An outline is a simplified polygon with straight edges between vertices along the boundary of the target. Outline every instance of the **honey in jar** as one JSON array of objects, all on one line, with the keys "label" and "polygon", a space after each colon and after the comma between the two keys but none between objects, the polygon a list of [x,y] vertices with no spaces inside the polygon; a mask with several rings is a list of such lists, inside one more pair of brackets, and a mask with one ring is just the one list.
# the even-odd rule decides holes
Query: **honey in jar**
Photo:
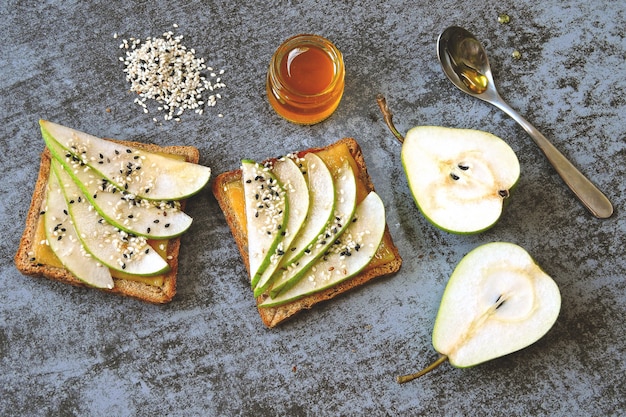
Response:
[{"label": "honey in jar", "polygon": [[341,52],[328,40],[320,36],[304,34],[295,36],[285,41],[277,50],[271,59],[267,81],[267,93],[269,102],[278,114],[289,121],[299,124],[314,124],[322,121],[331,115],[336,109],[343,95],[345,71]]}]

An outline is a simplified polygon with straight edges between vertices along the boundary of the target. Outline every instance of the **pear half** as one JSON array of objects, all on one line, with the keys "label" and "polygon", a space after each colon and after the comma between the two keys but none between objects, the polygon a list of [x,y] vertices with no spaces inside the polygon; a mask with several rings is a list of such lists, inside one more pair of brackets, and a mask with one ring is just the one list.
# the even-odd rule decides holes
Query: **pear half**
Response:
[{"label": "pear half", "polygon": [[509,195],[511,189],[519,179],[520,169],[518,158],[509,145],[495,135],[483,131],[432,126],[418,126],[409,130],[403,142],[401,157],[409,186],[417,206],[426,218],[437,227],[452,233],[468,234],[481,232],[493,226],[501,216],[504,201]]},{"label": "pear half", "polygon": [[434,348],[441,354],[440,359],[423,371],[416,374],[399,377],[397,382],[406,382],[424,374],[447,359],[455,367],[469,367],[519,350],[530,345],[545,335],[555,322],[560,311],[561,297],[557,284],[540,268],[523,248],[515,244],[503,242],[493,242],[478,247],[470,252],[462,259],[453,272],[444,292],[434,326],[432,338]]}]

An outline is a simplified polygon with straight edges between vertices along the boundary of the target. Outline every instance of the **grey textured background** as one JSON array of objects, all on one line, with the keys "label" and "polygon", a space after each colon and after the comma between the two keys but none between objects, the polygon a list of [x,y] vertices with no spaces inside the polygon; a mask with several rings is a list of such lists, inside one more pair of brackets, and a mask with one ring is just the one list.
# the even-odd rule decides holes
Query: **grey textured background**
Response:
[{"label": "grey textured background", "polygon": [[[0,415],[152,416],[157,415],[403,415],[616,416],[626,414],[624,318],[626,303],[624,245],[625,223],[626,13],[623,1],[387,1],[232,1],[214,2],[20,1],[8,0],[0,5],[1,196],[0,219],[4,236],[0,244]],[[405,261],[401,271],[302,314],[272,331],[263,327],[255,309],[242,264],[223,217],[208,188],[189,202],[187,211],[195,218],[192,230],[183,237],[177,296],[171,304],[157,307],[99,292],[21,276],[12,264],[37,173],[38,157],[44,146],[37,123],[41,117],[98,135],[163,144],[195,145],[201,150],[201,162],[212,167],[215,174],[236,168],[243,157],[261,159],[353,136],[361,143],[374,184],[386,205],[390,231]],[[542,340],[519,352],[464,371],[445,365],[425,378],[402,386],[395,383],[395,375],[421,368],[436,357],[429,339],[443,288],[457,261],[475,246],[498,239],[523,245],[560,286],[563,299],[561,315],[553,328]],[[479,236],[454,236],[435,229],[420,216],[411,199],[399,159],[400,147],[385,127],[374,99],[378,92],[386,94],[400,131],[421,124],[483,129],[507,139],[520,158],[523,173],[516,192],[498,226]],[[134,104],[118,60],[120,38],[158,36],[177,23],[185,44],[218,69],[225,69],[223,100],[202,116],[187,112],[181,121],[156,124]],[[524,132],[501,112],[456,90],[441,73],[434,46],[439,33],[450,24],[465,26],[485,42],[502,95],[533,123],[613,200],[616,214],[603,222],[592,217],[575,199]],[[292,125],[277,117],[265,99],[264,82],[269,58],[282,39],[301,32],[319,33],[333,40],[344,53],[347,70],[345,96],[336,113],[324,123],[310,127]],[[496,21],[502,11],[512,16],[508,26]],[[510,58],[515,48],[523,54],[520,60]]]}]

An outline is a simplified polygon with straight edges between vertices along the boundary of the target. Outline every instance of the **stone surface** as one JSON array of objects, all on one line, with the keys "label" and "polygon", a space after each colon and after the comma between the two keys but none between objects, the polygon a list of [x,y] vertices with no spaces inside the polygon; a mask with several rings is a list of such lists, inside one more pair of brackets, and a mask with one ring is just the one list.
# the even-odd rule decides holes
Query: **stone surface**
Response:
[{"label": "stone surface", "polygon": [[[625,216],[626,12],[621,1],[407,1],[365,2],[293,1],[200,2],[7,1],[0,4],[0,106],[4,114],[0,130],[2,149],[0,219],[5,236],[0,244],[0,415],[54,415],[127,416],[177,415],[586,415],[624,415],[626,411],[624,316],[626,312]],[[215,174],[236,168],[242,157],[260,159],[353,136],[361,143],[374,183],[386,205],[389,228],[404,260],[401,272],[317,307],[270,331],[258,319],[242,264],[223,217],[208,188],[187,204],[195,224],[182,241],[178,294],[168,306],[153,306],[99,292],[21,276],[13,265],[43,146],[37,123],[41,117],[101,136],[157,143],[195,145]],[[445,365],[423,379],[399,386],[394,376],[423,367],[436,357],[429,338],[446,280],[463,255],[479,244],[499,240],[514,242],[527,249],[560,286],[563,299],[561,315],[551,331],[530,348],[464,371]],[[519,155],[523,174],[514,196],[498,226],[478,236],[454,236],[435,229],[423,219],[412,202],[399,160],[400,148],[382,122],[375,99],[377,93],[385,93],[401,132],[419,123],[481,129],[505,138]],[[158,36],[168,29],[185,36],[183,42],[217,69],[224,69],[222,100],[202,115],[186,112],[181,122],[152,122],[159,112],[144,114],[134,102],[122,70],[120,43],[122,38]],[[445,78],[437,62],[435,45],[438,34],[450,24],[465,26],[485,42],[502,95],[612,198],[616,212],[610,220],[596,220],[580,205],[525,133],[501,112],[456,90]],[[265,99],[264,82],[270,56],[281,41],[303,31],[330,37],[344,53],[347,71],[345,96],[334,116],[319,125],[304,127],[286,123],[273,112]],[[508,24],[497,23],[500,12],[511,16]]]}]

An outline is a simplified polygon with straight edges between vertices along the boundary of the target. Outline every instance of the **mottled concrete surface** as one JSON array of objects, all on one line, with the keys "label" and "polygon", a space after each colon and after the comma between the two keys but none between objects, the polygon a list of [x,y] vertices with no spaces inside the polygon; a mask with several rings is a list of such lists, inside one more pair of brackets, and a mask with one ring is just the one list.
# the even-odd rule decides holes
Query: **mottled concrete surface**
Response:
[{"label": "mottled concrete surface", "polygon": [[[259,415],[397,415],[619,416],[626,413],[624,316],[626,312],[624,241],[625,223],[626,14],[623,1],[391,1],[385,2],[271,1],[178,2],[54,1],[7,1],[0,4],[0,107],[3,113],[0,135],[2,146],[0,219],[4,237],[0,245],[0,415],[48,416]],[[294,150],[325,145],[345,135],[361,142],[372,178],[385,203],[389,228],[405,261],[401,272],[315,308],[272,331],[262,327],[246,284],[245,271],[218,205],[208,189],[189,201],[188,211],[195,220],[191,231],[183,237],[177,297],[171,304],[161,307],[20,275],[13,265],[43,146],[36,121],[41,117],[99,135],[162,144],[195,145],[216,174],[237,167],[241,157],[261,159]],[[465,253],[480,244],[501,239],[525,247],[560,286],[563,302],[559,320],[545,337],[525,350],[464,371],[445,365],[426,377],[402,386],[395,383],[394,375],[418,369],[437,357],[429,341],[441,294],[450,272]],[[519,155],[523,172],[517,191],[497,227],[472,237],[451,235],[434,229],[420,216],[411,199],[399,160],[400,146],[385,128],[374,99],[378,92],[386,94],[401,132],[419,123],[483,129],[505,138]],[[158,36],[176,23],[186,45],[220,70],[227,86],[217,107],[200,116],[185,112],[183,121],[156,124],[134,104],[118,59],[120,38]],[[610,196],[616,209],[612,219],[600,221],[587,214],[525,133],[501,112],[456,90],[442,75],[434,48],[438,34],[450,24],[464,25],[485,41],[502,95],[532,122]],[[264,80],[270,55],[283,39],[300,32],[315,32],[334,40],[345,55],[347,81],[344,99],[336,113],[325,123],[301,128],[279,119],[264,99]],[[510,24],[498,24],[498,13],[509,13]],[[510,57],[514,49],[522,52],[519,61]]]}]

